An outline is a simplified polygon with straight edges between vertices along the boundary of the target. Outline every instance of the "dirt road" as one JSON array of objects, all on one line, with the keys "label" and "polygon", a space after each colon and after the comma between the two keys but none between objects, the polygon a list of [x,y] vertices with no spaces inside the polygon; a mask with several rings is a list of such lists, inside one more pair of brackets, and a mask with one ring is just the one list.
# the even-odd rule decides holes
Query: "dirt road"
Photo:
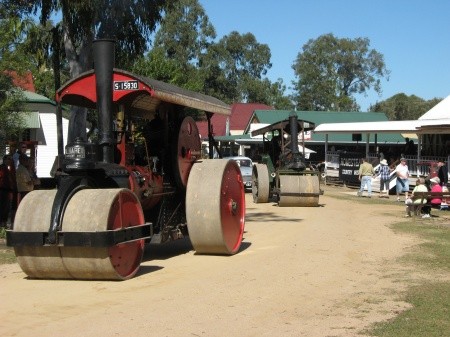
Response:
[{"label": "dirt road", "polygon": [[280,208],[270,204],[254,204],[247,194],[246,230],[241,253],[231,257],[195,255],[187,241],[147,249],[145,260],[137,277],[124,282],[27,280],[17,264],[0,266],[0,336],[96,336],[171,336],[356,336],[359,331],[373,322],[388,319],[405,308],[408,304],[398,301],[398,293],[404,289],[401,280],[405,271],[396,259],[415,243],[413,238],[394,234],[386,225],[401,220],[401,208],[394,202],[384,205],[348,196],[337,188],[327,187],[319,208]]}]

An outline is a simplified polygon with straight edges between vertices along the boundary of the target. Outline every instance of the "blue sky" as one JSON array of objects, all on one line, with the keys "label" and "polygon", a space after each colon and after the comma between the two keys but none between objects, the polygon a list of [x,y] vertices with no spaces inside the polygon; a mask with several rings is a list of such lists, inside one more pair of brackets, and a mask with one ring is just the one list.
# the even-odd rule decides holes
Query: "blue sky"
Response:
[{"label": "blue sky", "polygon": [[450,1],[446,0],[365,0],[226,0],[199,0],[217,33],[217,40],[233,31],[237,31],[242,34],[249,32],[255,35],[257,41],[268,45],[271,51],[272,66],[267,75],[273,82],[281,77],[286,85],[290,86],[295,77],[291,66],[305,43],[310,39],[315,39],[323,34],[332,33],[339,38],[368,37],[371,47],[384,55],[386,66],[391,72],[389,81],[382,81],[383,92],[380,98],[372,89],[365,98],[363,94],[356,97],[362,111],[366,111],[369,105],[388,98],[398,93],[413,94],[427,100],[435,97],[444,98],[450,94]]}]

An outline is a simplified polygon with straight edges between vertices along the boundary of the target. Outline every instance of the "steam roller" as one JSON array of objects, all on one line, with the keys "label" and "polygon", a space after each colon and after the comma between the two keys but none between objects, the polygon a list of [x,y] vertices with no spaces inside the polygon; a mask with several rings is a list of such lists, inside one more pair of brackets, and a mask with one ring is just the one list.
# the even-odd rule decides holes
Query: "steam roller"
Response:
[{"label": "steam roller", "polygon": [[[144,238],[107,247],[58,245],[38,246],[18,246],[14,247],[18,262],[24,272],[29,276],[34,278],[99,279],[125,279],[134,275],[139,268],[142,258],[144,247]],[[84,189],[75,194],[70,200],[64,213],[62,224],[65,233],[97,233],[118,230],[139,225],[144,223],[144,215],[139,202],[134,194],[130,190],[124,189]],[[38,190],[29,194],[22,200],[15,219],[14,228],[15,232],[47,232],[51,217],[52,207],[56,194],[54,190]]]},{"label": "steam roller", "polygon": [[[304,153],[300,152],[298,141],[299,133],[300,129],[303,135],[305,131],[314,129],[314,123],[306,121],[299,121],[295,112],[289,115],[289,119],[253,131],[252,136],[262,135],[264,140],[264,147],[266,151],[262,158],[261,162],[254,164],[252,175],[252,193],[254,203],[265,203],[273,200],[281,207],[315,207],[319,205],[319,197],[323,192],[320,187],[320,172],[306,167],[304,160]],[[304,150],[304,146],[300,147]]]},{"label": "steam roller", "polygon": [[[30,191],[21,201],[16,214],[13,230],[7,230],[7,244],[13,247],[20,267],[29,278],[48,279],[123,280],[136,276],[147,244],[164,244],[178,239],[189,238],[197,254],[233,255],[239,252],[243,237],[245,222],[245,197],[241,174],[238,166],[233,160],[201,158],[201,141],[195,121],[187,112],[193,109],[206,112],[208,130],[212,130],[210,119],[214,113],[230,115],[230,107],[218,99],[114,68],[114,40],[96,40],[93,45],[94,69],[86,72],[62,86],[56,93],[57,109],[58,153],[54,166],[56,189]],[[86,137],[85,109],[96,109],[98,117],[98,138],[93,142]],[[62,136],[62,105],[70,105],[73,123],[69,124],[69,135],[65,148]]]}]

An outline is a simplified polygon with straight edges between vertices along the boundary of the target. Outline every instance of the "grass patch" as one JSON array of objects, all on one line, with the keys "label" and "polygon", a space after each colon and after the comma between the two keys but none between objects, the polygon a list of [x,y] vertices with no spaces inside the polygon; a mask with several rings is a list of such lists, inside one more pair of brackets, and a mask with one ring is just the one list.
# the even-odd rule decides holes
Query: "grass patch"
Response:
[{"label": "grass patch", "polygon": [[388,337],[392,336],[399,337],[425,337],[437,337],[450,336],[450,283],[430,283],[419,286],[412,287],[406,296],[405,300],[413,305],[413,308],[402,313],[394,319],[388,322],[376,323],[373,329],[368,333],[375,336]]},{"label": "grass patch", "polygon": [[0,264],[5,264],[14,263],[16,262],[16,258],[14,252],[14,251],[11,247],[7,247],[5,243],[6,233],[6,229],[4,228],[0,228]]},{"label": "grass patch", "polygon": [[0,245],[0,264],[8,264],[15,263],[17,262],[14,252],[15,251],[11,248],[2,248]]},{"label": "grass patch", "polygon": [[417,247],[414,252],[407,254],[404,258],[405,262],[409,262],[415,264],[419,268],[426,272],[431,272],[435,271],[440,273],[445,272],[450,272],[450,227],[444,226],[441,224],[439,219],[430,221],[416,221],[415,224],[411,222],[395,224],[391,227],[395,230],[393,231],[417,235],[425,241]]},{"label": "grass patch", "polygon": [[425,281],[420,284],[410,288],[403,299],[412,305],[412,308],[400,314],[391,320],[374,324],[366,333],[373,336],[388,337],[413,337],[418,336],[437,337],[450,336],[450,282],[442,282],[433,280],[433,273],[440,275],[450,272],[450,228],[442,223],[446,218],[440,217],[431,221],[409,222],[399,223],[392,226],[394,231],[416,235],[425,241],[412,251],[401,259],[406,263],[411,264],[419,271],[431,276],[431,281]]}]

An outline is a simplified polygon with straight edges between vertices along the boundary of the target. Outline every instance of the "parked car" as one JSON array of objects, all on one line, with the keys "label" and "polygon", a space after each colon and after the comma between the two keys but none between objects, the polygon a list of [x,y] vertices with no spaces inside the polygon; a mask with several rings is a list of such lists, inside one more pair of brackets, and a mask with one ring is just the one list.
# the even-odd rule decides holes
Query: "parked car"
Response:
[{"label": "parked car", "polygon": [[240,168],[241,173],[243,180],[244,188],[247,189],[251,189],[252,187],[252,170],[253,164],[251,159],[247,157],[243,156],[235,156],[231,157],[224,158],[226,159],[231,159],[235,161],[238,165]]}]

